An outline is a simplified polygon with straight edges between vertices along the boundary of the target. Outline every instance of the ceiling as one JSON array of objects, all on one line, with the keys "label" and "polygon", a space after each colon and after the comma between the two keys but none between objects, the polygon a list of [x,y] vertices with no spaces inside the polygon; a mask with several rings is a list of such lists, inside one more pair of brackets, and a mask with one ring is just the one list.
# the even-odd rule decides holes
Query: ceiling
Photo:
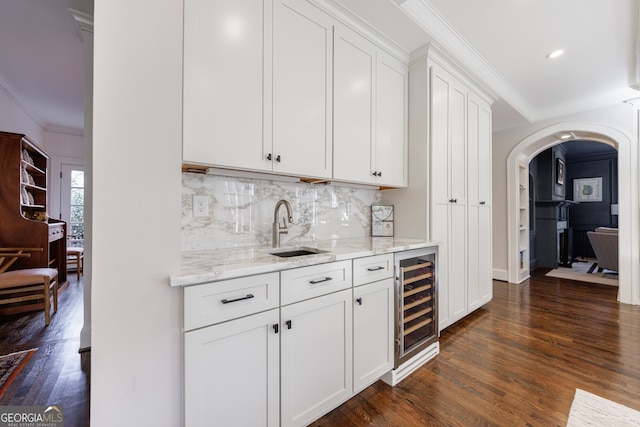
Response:
[{"label": "ceiling", "polygon": [[[500,130],[540,120],[615,104],[640,95],[632,86],[638,83],[636,57],[639,14],[637,0],[482,0],[320,0],[348,13],[382,33],[392,43],[409,53],[430,42],[467,70],[473,79],[484,85],[497,100],[493,105],[494,130]],[[80,134],[83,124],[83,44],[70,9],[93,15],[93,0],[0,0],[0,86],[45,130]],[[565,48],[566,54],[554,60],[547,59],[546,55],[557,48]]]},{"label": "ceiling", "polygon": [[93,0],[0,0],[0,90],[4,90],[41,128],[50,131],[81,135],[83,126],[83,96],[84,74],[83,43],[72,14],[69,8],[89,15],[93,15]]}]

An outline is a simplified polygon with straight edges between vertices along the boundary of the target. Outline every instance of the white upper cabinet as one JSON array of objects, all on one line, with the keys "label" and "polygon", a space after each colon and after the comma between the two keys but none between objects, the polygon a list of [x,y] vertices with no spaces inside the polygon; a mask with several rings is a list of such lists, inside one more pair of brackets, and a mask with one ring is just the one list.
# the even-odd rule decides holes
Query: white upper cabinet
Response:
[{"label": "white upper cabinet", "polygon": [[372,154],[372,146],[374,139],[373,117],[374,111],[374,87],[376,56],[376,49],[374,45],[354,32],[343,27],[336,27],[334,45],[334,177],[347,181],[375,183]]},{"label": "white upper cabinet", "polygon": [[331,17],[305,0],[276,0],[274,7],[273,64],[273,154],[275,161],[272,170],[304,176],[331,178],[332,162],[332,52],[333,22]]},{"label": "white upper cabinet", "polygon": [[406,65],[308,0],[184,0],[184,37],[183,160],[185,164],[267,172],[301,177],[398,187],[407,186],[407,132],[408,70]]},{"label": "white upper cabinet", "polygon": [[375,170],[379,184],[394,186],[407,186],[407,154],[408,80],[408,70],[407,66],[384,52],[379,51],[377,63],[376,119],[375,162]]},{"label": "white upper cabinet", "polygon": [[340,180],[391,186],[407,186],[407,140],[408,70],[406,65],[395,59],[366,39],[350,29],[340,26],[335,28],[334,56],[334,178]]},{"label": "white upper cabinet", "polygon": [[283,173],[291,175],[330,178],[332,170],[332,44],[333,24],[330,16],[304,0],[247,0],[185,0],[184,54],[183,163]]},{"label": "white upper cabinet", "polygon": [[264,58],[263,33],[264,25],[263,0],[238,1],[234,0],[184,0],[184,51],[183,162],[190,163],[229,166],[251,169],[262,169],[266,167],[261,152],[263,137],[263,64]]}]

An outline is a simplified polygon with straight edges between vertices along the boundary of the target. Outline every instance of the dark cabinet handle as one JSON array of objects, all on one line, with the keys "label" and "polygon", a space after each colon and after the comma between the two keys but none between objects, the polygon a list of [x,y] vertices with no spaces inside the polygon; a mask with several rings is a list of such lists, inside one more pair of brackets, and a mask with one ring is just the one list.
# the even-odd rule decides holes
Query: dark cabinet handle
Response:
[{"label": "dark cabinet handle", "polygon": [[479,203],[480,205],[484,205],[487,203],[484,201],[480,201]]},{"label": "dark cabinet handle", "polygon": [[371,272],[376,271],[382,270],[385,268],[381,266],[377,266],[379,267],[371,268],[367,268],[367,270]]},{"label": "dark cabinet handle", "polygon": [[287,329],[291,329],[292,327],[292,321],[290,320],[288,320],[284,323],[286,323]]},{"label": "dark cabinet handle", "polygon": [[356,300],[359,305],[362,305],[362,298],[357,298]]},{"label": "dark cabinet handle", "polygon": [[382,177],[382,172],[380,172],[382,171],[378,172],[378,177]]},{"label": "dark cabinet handle", "polygon": [[275,160],[277,161],[275,162],[281,162],[281,157],[282,156],[278,155]]},{"label": "dark cabinet handle", "polygon": [[266,158],[267,158],[267,160],[271,161],[272,159],[272,155],[273,154],[269,153]]},{"label": "dark cabinet handle", "polygon": [[373,174],[373,176],[381,177],[382,176],[382,172],[374,171]]},{"label": "dark cabinet handle", "polygon": [[274,330],[274,334],[275,332],[276,334],[279,333],[279,325],[277,324],[275,324],[272,326]]},{"label": "dark cabinet handle", "polygon": [[252,294],[248,294],[244,297],[242,297],[230,300],[224,299],[220,300],[222,304],[226,304],[235,302],[249,299],[254,298],[254,295]]},{"label": "dark cabinet handle", "polygon": [[448,202],[453,203],[457,203],[457,199],[452,199],[454,198],[448,200],[450,201]]},{"label": "dark cabinet handle", "polygon": [[332,277],[325,277],[324,279],[312,280],[309,281],[310,284],[316,284],[325,282],[333,280],[332,279]]}]

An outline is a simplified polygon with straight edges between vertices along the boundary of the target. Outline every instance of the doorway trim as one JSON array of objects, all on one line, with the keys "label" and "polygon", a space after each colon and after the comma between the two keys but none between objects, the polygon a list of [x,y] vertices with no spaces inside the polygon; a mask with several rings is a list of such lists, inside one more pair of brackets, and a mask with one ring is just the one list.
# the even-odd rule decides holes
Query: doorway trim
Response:
[{"label": "doorway trim", "polygon": [[518,163],[527,165],[527,177],[529,160],[548,148],[566,141],[559,138],[562,133],[571,132],[576,137],[572,140],[592,140],[612,146],[618,150],[619,243],[619,283],[618,300],[623,303],[640,304],[640,284],[638,280],[639,245],[638,230],[638,150],[631,137],[618,129],[603,125],[579,122],[561,122],[539,130],[522,140],[512,149],[507,158],[508,258],[508,282],[513,283],[523,282],[519,279],[518,234],[518,210],[516,203],[519,184]]}]

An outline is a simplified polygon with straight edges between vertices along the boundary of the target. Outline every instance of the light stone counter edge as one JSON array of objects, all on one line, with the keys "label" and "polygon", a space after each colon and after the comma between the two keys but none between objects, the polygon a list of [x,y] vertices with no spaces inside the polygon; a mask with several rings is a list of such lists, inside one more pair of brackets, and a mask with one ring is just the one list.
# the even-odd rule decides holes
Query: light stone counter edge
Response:
[{"label": "light stone counter edge", "polygon": [[[169,279],[170,285],[174,287],[187,286],[235,278],[264,273],[275,272],[294,268],[336,261],[346,260],[375,255],[405,251],[415,249],[437,246],[437,242],[418,239],[382,237],[370,237],[308,242],[294,246],[284,246],[278,249],[265,246],[257,247],[222,249],[186,252],[182,254],[181,270],[179,274],[171,275]],[[300,247],[311,247],[328,252],[317,254],[291,258],[280,258],[269,253],[269,251],[299,248]]]}]

